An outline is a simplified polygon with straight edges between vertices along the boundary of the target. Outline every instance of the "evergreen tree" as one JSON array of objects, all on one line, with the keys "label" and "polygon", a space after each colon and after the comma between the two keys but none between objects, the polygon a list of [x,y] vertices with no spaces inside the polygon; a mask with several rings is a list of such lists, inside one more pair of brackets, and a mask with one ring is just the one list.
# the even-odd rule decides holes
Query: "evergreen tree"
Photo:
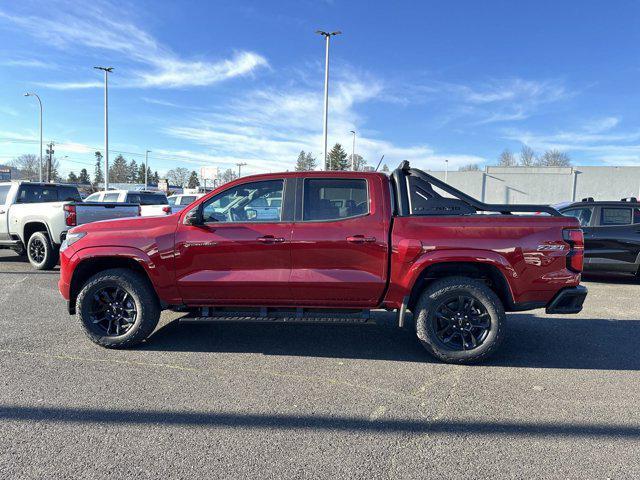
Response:
[{"label": "evergreen tree", "polygon": [[317,161],[315,157],[313,156],[311,152],[307,152],[305,156],[305,158],[306,170],[310,171],[314,170],[317,166]]},{"label": "evergreen tree", "polygon": [[150,182],[156,184],[154,185],[158,185],[160,179],[159,175],[157,171],[155,171],[152,176],[149,176],[149,180]]},{"label": "evergreen tree", "polygon": [[70,183],[78,183],[78,176],[72,171],[70,171],[68,177],[67,181]]},{"label": "evergreen tree", "polygon": [[122,155],[118,155],[110,166],[109,169],[109,181],[115,183],[126,183],[128,179],[129,172],[129,168],[127,162]]},{"label": "evergreen tree", "polygon": [[90,177],[86,168],[82,168],[78,177],[78,182],[81,184],[90,184],[91,182]]},{"label": "evergreen tree", "polygon": [[[136,183],[139,183],[144,184],[145,180],[145,167],[144,163],[141,163],[136,173]],[[149,174],[149,178],[150,180],[150,176]]]},{"label": "evergreen tree", "polygon": [[104,178],[102,170],[102,162],[103,156],[98,150],[96,153],[95,151],[96,164],[94,172],[94,182],[97,187],[101,184],[104,184]]},{"label": "evergreen tree", "polygon": [[195,188],[200,186],[200,183],[196,171],[192,171],[188,181],[188,188]]},{"label": "evergreen tree", "polygon": [[129,165],[128,174],[128,182],[131,183],[138,183],[138,166],[136,161],[132,159]]},{"label": "evergreen tree", "polygon": [[307,166],[306,155],[304,151],[305,150],[301,150],[299,154],[296,162],[295,169],[297,171],[305,171],[307,170]]},{"label": "evergreen tree", "polygon": [[336,143],[331,150],[328,155],[329,159],[329,170],[340,171],[349,170],[349,163],[347,154],[339,143]]}]

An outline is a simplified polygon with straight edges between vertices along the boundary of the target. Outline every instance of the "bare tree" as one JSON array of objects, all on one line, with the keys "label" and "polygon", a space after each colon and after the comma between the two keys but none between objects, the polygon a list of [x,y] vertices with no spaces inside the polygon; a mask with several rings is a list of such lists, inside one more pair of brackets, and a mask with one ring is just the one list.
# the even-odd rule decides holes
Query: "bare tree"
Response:
[{"label": "bare tree", "polygon": [[474,163],[469,163],[469,164],[461,166],[457,169],[460,171],[480,171],[480,168],[478,164]]},{"label": "bare tree", "polygon": [[[366,165],[367,167],[367,162],[361,155],[357,154],[355,154],[355,171],[365,171]],[[349,155],[348,159],[350,167],[352,164],[352,155]]]},{"label": "bare tree", "polygon": [[504,167],[512,167],[517,165],[516,159],[513,153],[509,149],[505,149],[500,155],[498,159],[498,163],[497,166]]},{"label": "bare tree", "polygon": [[568,155],[565,153],[555,149],[551,149],[546,151],[540,159],[539,163],[541,166],[566,167],[571,166],[571,161]]},{"label": "bare tree", "polygon": [[33,154],[25,154],[16,158],[10,162],[10,165],[18,171],[18,175],[20,179],[35,181],[39,180],[39,157]]},{"label": "bare tree", "polygon": [[520,165],[526,167],[530,167],[534,166],[539,162],[533,149],[527,145],[523,145],[520,154]]},{"label": "bare tree", "polygon": [[228,167],[220,176],[221,185],[229,182],[237,178],[237,175],[235,171],[229,168]]},{"label": "bare tree", "polygon": [[191,172],[187,168],[181,167],[177,167],[166,172],[166,177],[170,185],[177,186],[184,186],[188,182]]}]

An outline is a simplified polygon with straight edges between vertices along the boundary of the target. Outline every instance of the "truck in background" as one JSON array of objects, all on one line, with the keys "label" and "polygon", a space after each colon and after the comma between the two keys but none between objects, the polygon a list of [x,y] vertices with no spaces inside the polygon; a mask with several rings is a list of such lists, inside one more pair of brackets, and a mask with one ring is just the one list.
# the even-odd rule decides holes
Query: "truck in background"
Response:
[{"label": "truck in background", "polygon": [[117,218],[139,216],[138,205],[109,203],[92,203],[82,202],[77,186],[52,183],[39,183],[23,181],[0,182],[0,248],[13,250],[21,255],[26,255],[32,266],[38,270],[47,270],[53,268],[58,260],[58,251],[70,228],[92,222]]}]

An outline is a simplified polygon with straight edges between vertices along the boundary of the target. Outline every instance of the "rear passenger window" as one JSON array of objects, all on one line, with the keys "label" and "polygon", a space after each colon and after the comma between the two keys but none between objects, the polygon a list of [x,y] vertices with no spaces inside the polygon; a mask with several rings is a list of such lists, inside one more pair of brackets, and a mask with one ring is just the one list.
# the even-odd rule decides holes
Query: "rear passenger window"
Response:
[{"label": "rear passenger window", "polygon": [[601,210],[601,225],[628,225],[632,223],[632,210],[629,208],[621,208],[603,207]]},{"label": "rear passenger window", "polygon": [[168,201],[166,195],[162,194],[142,193],[141,196],[141,205],[167,205]]},{"label": "rear passenger window", "polygon": [[78,202],[82,201],[79,193],[76,187],[65,186],[61,186],[58,190],[58,199],[61,201],[78,201]]},{"label": "rear passenger window", "polygon": [[196,197],[194,196],[182,196],[180,200],[180,205],[187,205],[191,203],[196,200]]},{"label": "rear passenger window", "polygon": [[579,221],[580,225],[584,227],[589,225],[591,219],[592,213],[592,208],[576,208],[562,211],[562,215],[575,217]]},{"label": "rear passenger window", "polygon": [[139,194],[128,194],[127,199],[127,201],[128,203],[139,204],[141,203],[141,198]]},{"label": "rear passenger window", "polygon": [[21,184],[17,200],[18,203],[39,203],[54,202],[58,201],[58,193],[55,186],[28,184]]},{"label": "rear passenger window", "polygon": [[105,202],[117,202],[119,197],[119,193],[106,193],[103,198],[102,201]]},{"label": "rear passenger window", "polygon": [[0,186],[0,205],[4,205],[6,203],[6,199],[9,191],[11,187],[10,185],[2,185],[4,186]]},{"label": "rear passenger window", "polygon": [[303,220],[307,221],[320,220],[337,220],[352,217],[369,213],[367,182],[362,179],[305,179],[304,184],[303,213]]},{"label": "rear passenger window", "polygon": [[640,208],[635,208],[633,212],[633,223],[636,224],[640,223]]}]

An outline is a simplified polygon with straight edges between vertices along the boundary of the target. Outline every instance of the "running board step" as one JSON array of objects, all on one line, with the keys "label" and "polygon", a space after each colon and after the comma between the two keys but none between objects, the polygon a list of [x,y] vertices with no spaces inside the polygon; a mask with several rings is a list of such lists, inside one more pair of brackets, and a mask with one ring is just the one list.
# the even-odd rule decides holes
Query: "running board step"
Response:
[{"label": "running board step", "polygon": [[264,308],[246,311],[236,311],[203,307],[180,319],[181,322],[221,322],[294,323],[352,323],[361,324],[374,323],[369,310],[360,310],[348,312],[340,311],[329,311],[307,310],[302,308],[285,310],[270,309]]}]

